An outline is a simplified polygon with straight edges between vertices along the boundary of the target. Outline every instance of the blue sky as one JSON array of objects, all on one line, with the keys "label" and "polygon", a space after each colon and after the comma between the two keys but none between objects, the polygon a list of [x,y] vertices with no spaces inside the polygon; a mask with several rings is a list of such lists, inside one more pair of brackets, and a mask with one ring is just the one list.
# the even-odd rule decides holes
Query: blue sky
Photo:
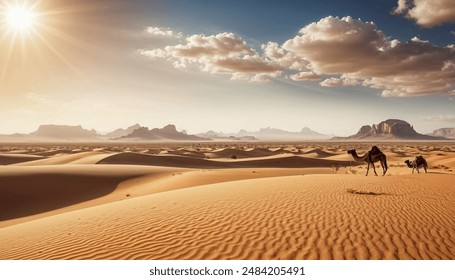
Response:
[{"label": "blue sky", "polygon": [[[230,132],[242,129],[256,130],[262,127],[274,127],[294,131],[309,127],[323,133],[343,136],[353,134],[363,125],[377,123],[389,118],[405,119],[420,132],[425,133],[441,127],[455,127],[454,99],[455,89],[455,4],[446,0],[432,0],[429,7],[422,8],[420,1],[401,1],[402,9],[398,12],[399,0],[375,1],[239,1],[147,1],[139,0],[127,1],[113,0],[87,1],[51,0],[44,3],[27,0],[25,6],[30,6],[39,15],[28,31],[12,31],[4,19],[1,27],[7,31],[0,41],[1,83],[0,87],[1,111],[0,133],[31,132],[40,124],[78,124],[104,132],[138,123],[151,127],[161,127],[169,123],[193,133],[211,130]],[[427,13],[433,9],[447,11],[443,14]],[[4,1],[1,16],[6,17],[7,6]]]},{"label": "blue sky", "polygon": [[[363,1],[353,0],[338,1],[330,0],[311,1],[307,0],[279,1],[268,0],[262,1],[243,1],[239,0],[225,1],[198,1],[172,0],[167,3],[162,21],[168,25],[190,34],[198,33],[229,32],[237,33],[243,37],[264,42],[272,40],[282,42],[293,36],[304,26],[328,16],[336,16],[340,17],[349,16],[367,21],[374,21],[380,29],[390,36],[404,41],[409,40],[415,36],[442,46],[454,43],[455,37],[449,36],[454,27],[453,23],[431,28],[422,28],[406,18],[392,14],[393,9],[397,6],[397,0],[367,0]],[[150,1],[150,9],[154,8],[154,1]]]}]

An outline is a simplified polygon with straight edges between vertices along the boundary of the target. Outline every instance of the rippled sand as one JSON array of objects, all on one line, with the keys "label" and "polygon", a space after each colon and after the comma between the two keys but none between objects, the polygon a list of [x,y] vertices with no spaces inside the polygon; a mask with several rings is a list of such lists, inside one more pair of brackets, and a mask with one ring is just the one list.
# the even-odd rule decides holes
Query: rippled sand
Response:
[{"label": "rippled sand", "polygon": [[[346,153],[346,149],[357,148],[360,155],[369,148],[363,144],[310,143],[306,144],[254,144],[231,146],[114,147],[4,147],[0,152],[0,228],[0,259],[455,259],[455,150],[454,146],[428,143],[415,145],[393,144],[379,146],[387,156],[390,169],[385,176],[365,176],[366,165],[354,164]],[[413,173],[404,164],[404,159],[411,159],[419,154],[424,155],[430,165],[429,173]]]}]

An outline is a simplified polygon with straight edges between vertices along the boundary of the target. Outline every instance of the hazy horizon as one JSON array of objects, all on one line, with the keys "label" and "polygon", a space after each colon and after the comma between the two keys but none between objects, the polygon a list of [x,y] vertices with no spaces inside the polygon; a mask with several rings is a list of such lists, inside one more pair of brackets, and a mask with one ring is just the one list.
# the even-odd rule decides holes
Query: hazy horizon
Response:
[{"label": "hazy horizon", "polygon": [[[124,1],[117,0],[81,1],[58,0],[40,1],[0,2],[0,60],[2,64],[0,71],[0,134],[31,133],[43,124],[78,125],[104,133],[138,123],[151,128],[173,124],[192,135],[210,130],[232,133],[240,130],[255,131],[267,127],[297,132],[306,127],[323,134],[354,135],[362,125],[372,125],[388,119],[401,119],[407,121],[420,133],[429,133],[439,128],[455,126],[455,23],[455,5],[449,0],[434,0],[426,7],[422,1],[385,0],[379,4],[375,1],[263,1],[259,2],[231,1],[148,1],[144,0]],[[30,17],[12,12],[16,5],[30,13]]]},{"label": "hazy horizon", "polygon": [[[248,130],[242,128],[236,131],[225,131],[218,129],[211,129],[203,131],[189,131],[174,124],[168,124],[161,126],[156,127],[144,125],[139,123],[129,125],[128,127],[118,127],[114,129],[107,131],[99,130],[95,128],[85,127],[79,124],[72,125],[64,124],[42,124],[35,128],[34,130],[26,132],[16,132],[9,134],[2,134],[7,135],[19,134],[26,135],[31,134],[38,131],[41,126],[47,126],[70,127],[81,127],[81,129],[88,131],[94,131],[100,136],[109,134],[119,129],[125,130],[131,127],[139,125],[141,127],[146,127],[151,130],[156,128],[161,129],[169,125],[173,125],[178,132],[184,132],[190,135],[204,134],[212,131],[216,133],[220,133],[224,135],[235,135],[244,131],[254,134],[268,129],[276,130],[280,130],[286,133],[300,133],[302,130],[309,129],[313,132],[321,134],[321,136],[325,136],[330,137],[334,136],[339,137],[344,137],[351,136],[359,132],[360,126],[358,129],[347,135],[337,135],[333,133],[322,133],[309,127],[303,127],[299,129],[295,130],[289,130],[283,129],[279,127],[272,127],[268,126],[260,127],[256,129]],[[429,134],[434,131],[428,132],[417,131],[418,133],[423,134]],[[364,124],[371,126],[379,124],[379,122],[374,124]],[[409,124],[413,127],[413,124]]]}]

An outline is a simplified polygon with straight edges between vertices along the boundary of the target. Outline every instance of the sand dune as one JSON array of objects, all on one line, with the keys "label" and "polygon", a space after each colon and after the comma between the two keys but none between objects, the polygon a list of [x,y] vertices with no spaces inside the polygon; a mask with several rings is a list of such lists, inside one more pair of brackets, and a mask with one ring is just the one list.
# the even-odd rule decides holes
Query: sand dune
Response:
[{"label": "sand dune", "polygon": [[172,155],[168,155],[164,154],[158,155],[143,154],[130,152],[123,153],[119,153],[105,158],[99,161],[98,164],[115,164],[138,165],[161,166],[183,167],[194,168],[223,168],[230,166],[227,164],[214,162],[202,159],[191,157]]},{"label": "sand dune", "polygon": [[77,151],[65,149],[50,149],[52,150],[41,151],[33,154],[37,155],[46,156],[46,157],[59,155],[72,154],[79,152]]},{"label": "sand dune", "polygon": [[[312,175],[246,180],[170,191],[81,210],[6,228],[0,229],[0,259],[22,259],[26,258],[53,259],[453,259],[455,255],[455,220],[453,175],[431,174],[425,177],[403,176],[398,184],[393,177],[362,177],[350,175]],[[355,192],[350,191],[355,185]]]},{"label": "sand dune", "polygon": [[45,158],[44,157],[36,155],[18,154],[7,153],[3,154],[0,154],[0,165],[6,165],[18,163],[31,161],[35,161],[41,159]]},{"label": "sand dune", "polygon": [[48,158],[32,161],[34,162],[27,162],[18,164],[16,165],[25,166],[50,165],[74,164],[95,164],[108,156],[112,155],[112,153],[93,151],[88,152],[78,152],[70,154],[64,154],[59,156],[55,156]]},{"label": "sand dune", "polygon": [[[70,166],[62,165],[60,166],[40,166],[28,167],[8,166],[0,169],[0,227],[28,220],[32,216],[43,213],[38,217],[43,217],[63,211],[51,212],[73,205],[79,205],[71,209],[78,209],[88,206],[81,203],[100,198],[104,198],[115,190],[120,182],[133,178],[146,175],[151,176],[156,176],[160,174],[168,174],[181,170],[164,168],[119,166],[75,165]],[[109,199],[87,204],[91,206],[112,201],[117,199]],[[10,221],[21,217],[21,221]]]},{"label": "sand dune", "polygon": [[183,170],[157,178],[157,176],[144,176],[122,182],[115,192],[120,193],[120,198],[125,196],[121,194],[127,193],[132,197],[134,197],[168,191],[216,183],[238,181],[249,179],[266,178],[296,175],[315,174],[334,174],[333,168],[308,168],[298,169],[256,168],[244,168],[236,169],[225,169]]},{"label": "sand dune", "polygon": [[[354,163],[346,151],[355,147],[361,155],[372,145],[365,143],[248,144],[229,145],[212,143],[207,145],[183,144],[155,145],[139,144],[120,144],[116,146],[78,145],[2,147],[0,158],[0,259],[455,259],[455,173],[454,146],[447,144],[381,144],[380,149],[386,153],[390,168],[386,176],[365,176],[367,165]],[[412,174],[403,161],[417,155],[424,155],[430,166],[429,173]]]},{"label": "sand dune", "polygon": [[312,154],[316,154],[314,155],[319,158],[324,158],[332,156],[337,155],[336,153],[323,150],[324,149],[310,149],[302,153],[306,155]]},{"label": "sand dune", "polygon": [[282,153],[282,151],[273,151],[266,149],[255,148],[247,149],[243,150],[234,148],[225,148],[227,149],[222,149],[207,153],[205,153],[206,157],[211,158],[217,159],[218,158],[231,158],[234,156],[237,158],[246,158],[263,157],[270,156]]},{"label": "sand dune", "polygon": [[253,158],[234,160],[218,160],[202,159],[191,157],[167,155],[153,155],[134,153],[129,152],[127,153],[121,153],[109,156],[99,161],[98,164],[118,164],[139,165],[164,166],[211,169],[212,168],[244,168],[265,167],[288,168],[321,167],[331,167],[335,165],[342,165],[347,166],[353,163],[350,161],[317,159],[291,155],[276,156],[261,158]]}]

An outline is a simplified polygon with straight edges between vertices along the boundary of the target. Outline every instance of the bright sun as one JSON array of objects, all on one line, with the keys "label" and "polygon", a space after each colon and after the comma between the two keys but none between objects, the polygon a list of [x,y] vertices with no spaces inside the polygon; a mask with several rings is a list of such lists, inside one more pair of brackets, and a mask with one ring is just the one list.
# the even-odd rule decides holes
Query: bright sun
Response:
[{"label": "bright sun", "polygon": [[7,26],[15,31],[26,31],[33,27],[35,20],[36,14],[32,10],[25,7],[19,6],[12,7],[8,7],[5,15],[6,17],[6,22]]}]

